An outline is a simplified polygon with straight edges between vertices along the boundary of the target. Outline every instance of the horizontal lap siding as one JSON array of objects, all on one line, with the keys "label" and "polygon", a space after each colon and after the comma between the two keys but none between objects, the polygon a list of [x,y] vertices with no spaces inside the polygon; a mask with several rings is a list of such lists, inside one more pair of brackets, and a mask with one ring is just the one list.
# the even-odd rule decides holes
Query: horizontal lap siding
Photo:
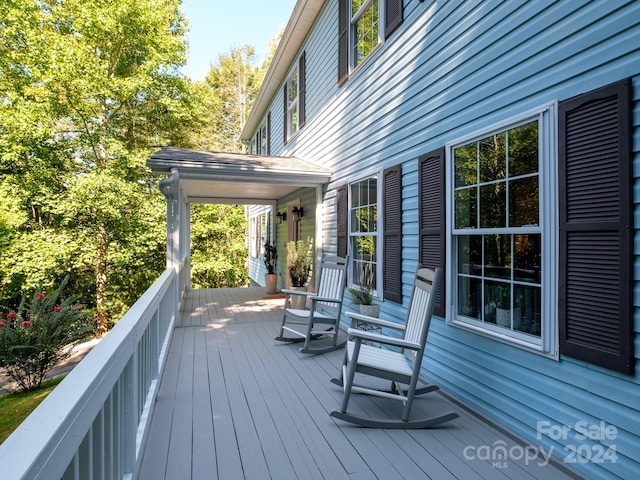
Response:
[{"label": "horizontal lap siding", "polygon": [[[418,258],[418,203],[417,158],[454,139],[553,100],[563,100],[627,77],[634,78],[634,175],[640,177],[640,112],[640,44],[640,2],[513,2],[429,2],[405,1],[405,20],[388,42],[339,89],[337,85],[337,0],[329,0],[324,7],[303,47],[307,54],[307,123],[298,137],[287,146],[286,152],[326,166],[334,171],[324,203],[326,217],[323,232],[328,250],[335,244],[335,188],[357,178],[367,170],[402,164],[403,206],[403,305],[384,302],[381,315],[401,320],[405,312],[413,274]],[[627,420],[640,418],[639,376],[627,376],[565,357],[559,362],[447,325],[440,318],[433,321],[424,373],[450,392],[532,442],[553,446],[562,454],[564,446],[548,439],[536,440],[536,421],[547,421],[554,425],[572,425],[581,420],[595,425],[600,419],[618,428],[616,463],[577,465],[595,479],[611,475],[629,479],[640,475],[637,447],[640,442],[640,423]],[[273,125],[281,125],[279,95],[273,107]],[[640,351],[639,317],[636,313],[636,357]],[[635,307],[640,307],[640,288],[636,287]],[[282,137],[275,129],[273,139]]]}]

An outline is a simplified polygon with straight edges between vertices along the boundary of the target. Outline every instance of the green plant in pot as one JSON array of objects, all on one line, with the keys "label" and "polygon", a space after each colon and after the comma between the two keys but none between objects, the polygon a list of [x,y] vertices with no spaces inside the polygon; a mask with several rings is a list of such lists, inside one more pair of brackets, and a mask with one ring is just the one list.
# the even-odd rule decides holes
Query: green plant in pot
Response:
[{"label": "green plant in pot", "polygon": [[277,260],[278,256],[276,247],[267,242],[264,246],[264,251],[263,260],[265,265],[267,269],[267,273],[265,273],[266,293],[276,293],[276,288],[277,276],[275,272],[277,264]]},{"label": "green plant in pot", "polygon": [[509,284],[498,282],[492,282],[493,284],[492,301],[489,303],[495,312],[495,320],[496,324],[502,327],[509,328],[511,325],[511,289]]},{"label": "green plant in pot", "polygon": [[310,238],[305,241],[301,240],[295,241],[291,241],[287,243],[287,266],[289,273],[292,287],[303,287],[306,285],[312,265],[312,242]]},{"label": "green plant in pot", "polygon": [[[296,289],[306,291],[306,286],[312,266],[312,249],[313,247],[312,240],[308,237],[306,241],[301,240],[295,241],[291,241],[286,244],[287,250],[287,267],[291,281],[291,289]],[[299,295],[292,298],[292,308],[301,309],[305,308],[306,297]]]},{"label": "green plant in pot", "polygon": [[378,317],[379,313],[379,305],[373,303],[373,290],[371,285],[367,284],[361,284],[349,288],[353,303],[360,306],[360,313],[367,316]]}]

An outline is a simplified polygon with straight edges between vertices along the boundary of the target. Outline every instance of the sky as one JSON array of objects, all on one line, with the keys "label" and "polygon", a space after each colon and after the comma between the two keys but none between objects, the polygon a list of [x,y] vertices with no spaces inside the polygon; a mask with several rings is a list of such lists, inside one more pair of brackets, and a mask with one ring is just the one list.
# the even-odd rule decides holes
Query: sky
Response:
[{"label": "sky", "polygon": [[181,71],[193,80],[203,80],[208,72],[211,64],[215,62],[220,54],[228,53],[232,47],[247,44],[254,47],[258,60],[262,61],[268,49],[269,40],[282,28],[286,26],[297,0],[234,0],[230,1],[216,0],[183,0],[181,8],[189,20],[190,30],[188,34],[189,44],[189,56],[186,64]]}]

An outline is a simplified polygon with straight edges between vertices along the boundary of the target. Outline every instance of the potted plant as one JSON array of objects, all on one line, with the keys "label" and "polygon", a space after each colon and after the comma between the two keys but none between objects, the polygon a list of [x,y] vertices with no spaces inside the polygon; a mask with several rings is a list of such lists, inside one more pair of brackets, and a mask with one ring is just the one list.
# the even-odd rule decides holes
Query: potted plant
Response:
[{"label": "potted plant", "polygon": [[267,273],[265,273],[266,293],[271,294],[276,293],[276,286],[277,276],[275,272],[277,264],[276,262],[278,257],[276,247],[267,242],[264,246],[264,255],[263,257],[264,263],[267,269]]},{"label": "potted plant", "polygon": [[495,320],[497,325],[506,328],[511,328],[511,289],[509,284],[500,282],[496,282],[493,288],[493,301],[491,302],[492,306],[495,310]]},{"label": "potted plant", "polygon": [[350,287],[349,290],[352,296],[352,300],[355,305],[359,305],[361,314],[377,318],[379,314],[379,304],[373,304],[373,298],[372,287],[368,284],[360,284],[355,287]]},{"label": "potted plant", "polygon": [[[312,254],[311,249],[312,243],[309,237],[306,242],[302,240],[295,241],[291,241],[286,244],[287,250],[287,266],[291,282],[291,289],[298,290],[306,291],[307,287],[307,283],[312,264]],[[296,298],[301,304],[296,305],[292,308],[304,308],[305,296],[297,296]]]}]

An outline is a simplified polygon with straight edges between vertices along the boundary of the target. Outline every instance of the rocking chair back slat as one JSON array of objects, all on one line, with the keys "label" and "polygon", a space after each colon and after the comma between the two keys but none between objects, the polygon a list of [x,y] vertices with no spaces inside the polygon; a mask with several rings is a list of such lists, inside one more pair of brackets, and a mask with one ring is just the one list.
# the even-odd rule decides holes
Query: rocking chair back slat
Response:
[{"label": "rocking chair back slat", "polygon": [[[317,293],[318,297],[329,298],[334,298],[341,301],[343,296],[345,284],[345,265],[340,263],[345,261],[338,257],[326,257],[323,261],[323,266],[321,269],[321,276],[319,280],[319,287]],[[340,302],[318,302],[324,308],[329,307],[335,309],[340,307]],[[332,262],[336,262],[335,267],[330,266]]]}]

